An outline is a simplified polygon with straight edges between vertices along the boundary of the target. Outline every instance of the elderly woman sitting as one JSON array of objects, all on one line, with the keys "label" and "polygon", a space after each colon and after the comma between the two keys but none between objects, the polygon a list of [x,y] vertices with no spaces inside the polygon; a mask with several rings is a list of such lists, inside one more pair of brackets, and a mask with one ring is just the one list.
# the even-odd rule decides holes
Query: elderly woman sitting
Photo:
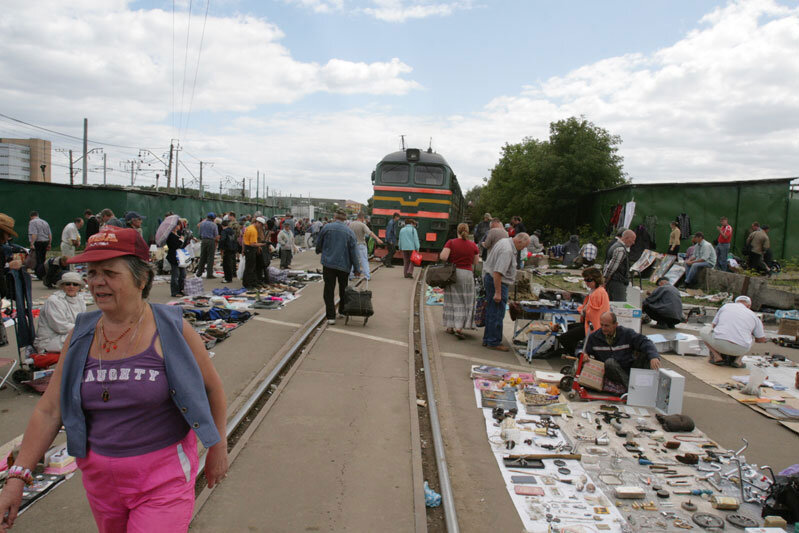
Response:
[{"label": "elderly woman sitting", "polygon": [[78,314],[86,311],[86,303],[78,294],[85,285],[77,272],[65,272],[56,284],[60,290],[49,297],[42,308],[38,320],[37,333],[34,345],[38,352],[60,352],[67,336],[74,326]]}]

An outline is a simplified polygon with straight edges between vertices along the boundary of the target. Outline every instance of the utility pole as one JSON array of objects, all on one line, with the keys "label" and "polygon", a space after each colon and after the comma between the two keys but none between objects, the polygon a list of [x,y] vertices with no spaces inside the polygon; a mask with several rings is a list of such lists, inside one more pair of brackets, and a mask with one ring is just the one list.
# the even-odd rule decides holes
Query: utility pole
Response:
[{"label": "utility pole", "polygon": [[260,173],[257,169],[256,186],[256,203],[260,197]]},{"label": "utility pole", "polygon": [[170,147],[168,163],[167,174],[167,189],[169,189],[171,185],[172,164],[174,145],[170,141]]},{"label": "utility pole", "polygon": [[88,122],[87,118],[84,118],[84,124],[83,147],[83,157],[82,180],[82,185],[87,185],[87,167],[88,159],[87,161],[88,149]]},{"label": "utility pole", "polygon": [[156,175],[156,192],[158,191],[159,185],[159,180],[160,176],[157,172]]},{"label": "utility pole", "polygon": [[[180,148],[178,143],[178,145],[174,152],[175,162],[174,168],[175,172],[175,181],[176,187],[178,182],[179,166],[179,154]],[[181,182],[182,184],[182,193],[185,193],[185,179]]]},{"label": "utility pole", "polygon": [[200,168],[199,175],[199,198],[202,199],[202,195],[203,195],[202,191],[203,183],[202,185],[203,169],[203,163],[201,160],[199,163]]},{"label": "utility pole", "polygon": [[246,184],[246,179],[244,178],[242,178],[242,198],[245,198]]},{"label": "utility pole", "polygon": [[249,177],[249,182],[248,195],[246,195],[250,198],[252,198],[252,180],[254,179],[250,178]]},{"label": "utility pole", "polygon": [[74,185],[74,181],[73,162],[73,152],[70,148],[69,153],[69,165],[70,181],[70,185]]},{"label": "utility pole", "polygon": [[103,185],[106,185],[107,181],[106,182],[107,176],[107,154],[103,152]]}]

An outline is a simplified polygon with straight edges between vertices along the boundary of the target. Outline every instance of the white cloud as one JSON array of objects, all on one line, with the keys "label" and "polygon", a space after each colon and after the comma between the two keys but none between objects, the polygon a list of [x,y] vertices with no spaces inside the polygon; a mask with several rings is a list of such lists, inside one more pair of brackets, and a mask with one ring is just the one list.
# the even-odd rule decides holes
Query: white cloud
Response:
[{"label": "white cloud", "polygon": [[356,13],[362,13],[384,22],[401,23],[411,19],[422,19],[435,16],[451,16],[455,11],[471,9],[473,5],[473,0],[460,0],[448,2],[443,2],[435,0],[369,0],[365,2],[356,2],[351,0],[348,5],[342,0],[283,0],[287,3],[295,4],[318,13],[329,13],[349,11]]}]

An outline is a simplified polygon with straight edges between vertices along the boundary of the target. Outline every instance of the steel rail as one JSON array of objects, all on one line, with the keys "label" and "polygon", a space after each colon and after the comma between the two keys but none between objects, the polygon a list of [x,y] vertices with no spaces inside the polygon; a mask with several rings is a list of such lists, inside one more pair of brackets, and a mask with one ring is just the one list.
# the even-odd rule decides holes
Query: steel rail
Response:
[{"label": "steel rail", "polygon": [[435,392],[427,349],[424,315],[425,293],[425,275],[426,267],[421,273],[419,279],[419,313],[420,347],[424,371],[428,406],[438,473],[446,524],[448,533],[459,533],[459,528],[451,483],[449,476],[441,429],[438,416],[437,403],[435,397]]}]

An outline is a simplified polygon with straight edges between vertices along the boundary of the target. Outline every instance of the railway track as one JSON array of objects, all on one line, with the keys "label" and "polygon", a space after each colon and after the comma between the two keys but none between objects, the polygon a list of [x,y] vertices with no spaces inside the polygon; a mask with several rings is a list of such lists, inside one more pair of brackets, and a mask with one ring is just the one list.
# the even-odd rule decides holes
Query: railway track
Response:
[{"label": "railway track", "polygon": [[[434,393],[433,373],[427,351],[424,317],[424,271],[420,271],[409,296],[408,349],[409,372],[417,379],[409,379],[410,408],[419,418],[411,417],[410,433],[414,444],[414,504],[416,531],[437,531],[453,533],[459,531]],[[324,307],[320,308],[295,332],[229,406],[230,417],[226,427],[230,463],[232,465],[264,420],[301,365],[306,356],[324,335],[327,328]],[[200,457],[200,469],[196,485],[196,503],[193,518],[198,516],[216,488],[208,489],[204,477],[205,455]],[[425,508],[423,486],[424,480],[442,495],[442,506],[435,508]],[[375,267],[373,273],[381,267]]]}]

